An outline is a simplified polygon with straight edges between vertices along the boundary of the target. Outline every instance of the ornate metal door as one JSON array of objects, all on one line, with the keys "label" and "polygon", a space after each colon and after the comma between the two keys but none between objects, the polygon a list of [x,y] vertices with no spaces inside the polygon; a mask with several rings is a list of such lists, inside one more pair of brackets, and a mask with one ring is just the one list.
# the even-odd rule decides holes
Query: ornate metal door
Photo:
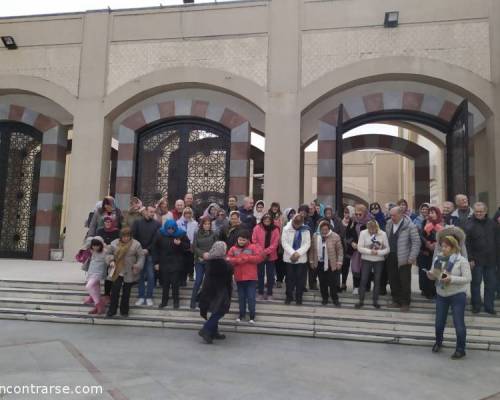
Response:
[{"label": "ornate metal door", "polygon": [[136,183],[136,193],[147,205],[164,196],[168,197],[170,208],[177,199],[183,198],[186,192],[193,193],[195,205],[201,209],[210,203],[214,202],[222,205],[226,203],[229,184],[230,142],[230,131],[222,126],[205,120],[189,119],[175,119],[157,124],[139,132],[138,137],[138,149]]},{"label": "ornate metal door", "polygon": [[453,199],[456,194],[463,194],[470,195],[469,190],[469,157],[468,153],[469,147],[469,117],[467,100],[464,100],[457,109],[450,125],[449,131],[446,137],[447,171],[447,185],[448,199]]},{"label": "ornate metal door", "polygon": [[0,122],[0,257],[25,258],[31,258],[33,254],[35,220],[36,214],[41,157],[42,135],[39,131],[22,123],[10,122]]}]

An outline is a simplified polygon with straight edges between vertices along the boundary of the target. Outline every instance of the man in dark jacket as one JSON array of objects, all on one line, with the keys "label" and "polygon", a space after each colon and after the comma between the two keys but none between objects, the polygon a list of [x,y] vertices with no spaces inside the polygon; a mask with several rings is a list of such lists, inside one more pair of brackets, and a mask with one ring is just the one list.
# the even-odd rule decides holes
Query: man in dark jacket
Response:
[{"label": "man in dark jacket", "polygon": [[245,197],[243,202],[243,206],[239,208],[240,218],[241,223],[244,228],[252,232],[257,223],[255,217],[253,213],[254,202],[253,198],[249,197]]},{"label": "man in dark jacket", "polygon": [[[132,237],[139,242],[144,250],[145,258],[144,268],[142,269],[138,286],[138,299],[136,303],[136,306],[144,305],[153,306],[153,289],[155,285],[155,277],[152,256],[152,248],[155,236],[160,227],[160,223],[154,219],[155,213],[155,208],[149,205],[144,211],[142,218],[134,222],[132,229]],[[147,282],[147,292],[146,289],[146,280]]]},{"label": "man in dark jacket", "polygon": [[467,222],[465,226],[467,251],[472,273],[471,293],[472,301],[472,312],[479,313],[481,309],[481,283],[484,279],[484,311],[495,316],[494,302],[496,286],[497,238],[498,233],[495,222],[487,216],[487,206],[481,202],[474,203],[474,214]]}]

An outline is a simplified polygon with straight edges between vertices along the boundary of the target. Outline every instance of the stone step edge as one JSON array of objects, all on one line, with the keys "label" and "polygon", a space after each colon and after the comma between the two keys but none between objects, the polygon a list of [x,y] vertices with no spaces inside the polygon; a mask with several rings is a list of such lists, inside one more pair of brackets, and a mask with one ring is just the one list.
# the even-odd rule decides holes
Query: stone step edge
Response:
[{"label": "stone step edge", "polygon": [[[224,322],[221,331],[226,332],[257,334],[266,334],[280,336],[294,336],[325,339],[332,339],[393,344],[431,346],[434,341],[434,337],[413,337],[409,335],[399,335],[375,334],[368,332],[356,332],[344,330],[337,330],[317,332],[292,329],[244,326]],[[27,313],[16,310],[10,310],[0,309],[0,319],[10,319],[37,322],[72,323],[99,325],[109,325],[135,327],[141,326],[140,322],[150,322],[131,318],[122,318],[104,319],[85,316],[73,315],[65,313],[46,315],[34,312]],[[159,323],[146,326],[151,327],[192,330],[199,330],[202,322],[166,322],[155,321]],[[468,349],[496,351],[500,351],[500,342],[482,343],[477,343],[468,340]],[[444,347],[454,348],[456,341],[444,339]]]},{"label": "stone step edge", "polygon": [[[337,321],[369,324],[396,325],[422,327],[434,327],[433,321],[417,321],[394,319],[391,317],[383,317],[376,319],[363,315],[338,315],[326,316],[313,314],[309,315],[283,314],[266,312],[266,310],[259,310],[259,316],[283,319],[283,323],[289,322],[291,324],[299,324],[302,322],[292,321],[289,320],[293,318],[310,320],[311,325],[321,325],[322,322],[332,322]],[[71,308],[85,308],[90,310],[92,306],[88,306],[78,303],[60,303],[56,301],[39,301],[14,299],[14,301],[10,299],[0,299],[0,307],[3,303],[18,304],[55,306]],[[496,326],[477,325],[471,321],[467,321],[467,325],[469,329],[481,330],[491,332],[498,332],[500,338],[500,327]],[[80,313],[85,312],[81,310],[69,310],[63,309],[53,310],[48,307],[43,309],[29,308],[16,308],[19,309],[29,311],[61,312]],[[159,315],[135,314],[137,317],[154,320],[158,320],[161,318],[169,317],[169,315]],[[191,315],[198,315],[197,311],[193,311],[182,306],[179,311],[168,309],[167,311],[175,313],[179,312],[186,313],[191,313]],[[131,306],[131,310],[142,309],[141,307]],[[236,315],[236,311],[231,311],[228,315]],[[159,312],[158,308],[151,311]],[[7,309],[12,307],[3,307]],[[280,321],[273,321],[278,323]]]}]

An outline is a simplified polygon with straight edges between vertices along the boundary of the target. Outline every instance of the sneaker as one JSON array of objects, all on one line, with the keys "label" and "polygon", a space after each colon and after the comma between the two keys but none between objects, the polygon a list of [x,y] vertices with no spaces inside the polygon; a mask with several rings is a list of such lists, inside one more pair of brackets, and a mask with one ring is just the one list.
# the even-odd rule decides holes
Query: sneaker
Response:
[{"label": "sneaker", "polygon": [[441,351],[442,345],[437,343],[435,343],[432,348],[432,352],[435,353],[437,353]]},{"label": "sneaker", "polygon": [[146,300],[142,298],[140,298],[136,301],[135,306],[141,306],[145,304],[146,302]]},{"label": "sneaker", "polygon": [[249,324],[254,325],[255,325],[255,321],[252,319],[250,319],[249,322]]},{"label": "sneaker", "polygon": [[223,340],[227,338],[226,337],[224,334],[220,334],[218,331],[213,335],[213,339],[219,340]]},{"label": "sneaker", "polygon": [[154,303],[152,298],[148,298],[147,300],[146,298],[146,305],[149,306],[154,306]]},{"label": "sneaker", "polygon": [[242,322],[241,321],[241,318],[237,317],[239,318],[236,318],[235,322],[238,323]]},{"label": "sneaker", "polygon": [[354,288],[352,292],[353,297],[354,296],[356,296],[360,293],[359,292],[358,288]]},{"label": "sneaker", "polygon": [[200,337],[202,337],[206,344],[212,344],[213,340],[211,335],[210,334],[210,333],[203,329],[201,329],[198,333]]},{"label": "sneaker", "polygon": [[380,304],[376,303],[374,303],[373,306],[374,308],[379,309],[381,308]]}]

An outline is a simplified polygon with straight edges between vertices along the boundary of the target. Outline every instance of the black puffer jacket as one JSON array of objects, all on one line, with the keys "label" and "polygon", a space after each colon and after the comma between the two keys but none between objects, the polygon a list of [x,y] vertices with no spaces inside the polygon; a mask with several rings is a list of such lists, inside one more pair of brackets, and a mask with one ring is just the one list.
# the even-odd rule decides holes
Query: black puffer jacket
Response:
[{"label": "black puffer jacket", "polygon": [[223,259],[215,259],[207,261],[207,266],[199,301],[200,311],[200,315],[204,318],[206,318],[208,312],[214,313],[216,312],[225,314],[229,311],[231,302],[233,267]]},{"label": "black puffer jacket", "polygon": [[154,265],[159,264],[161,271],[170,272],[183,271],[184,267],[184,256],[190,249],[190,243],[188,238],[185,234],[177,239],[181,240],[180,246],[174,243],[174,237],[167,237],[158,232],[156,235],[153,246],[153,261]]},{"label": "black puffer jacket", "polygon": [[481,220],[480,220],[473,216],[467,222],[465,226],[466,240],[466,244],[469,261],[473,261],[478,265],[492,267],[496,265],[498,236],[499,235],[497,227],[494,221],[487,217]]}]

